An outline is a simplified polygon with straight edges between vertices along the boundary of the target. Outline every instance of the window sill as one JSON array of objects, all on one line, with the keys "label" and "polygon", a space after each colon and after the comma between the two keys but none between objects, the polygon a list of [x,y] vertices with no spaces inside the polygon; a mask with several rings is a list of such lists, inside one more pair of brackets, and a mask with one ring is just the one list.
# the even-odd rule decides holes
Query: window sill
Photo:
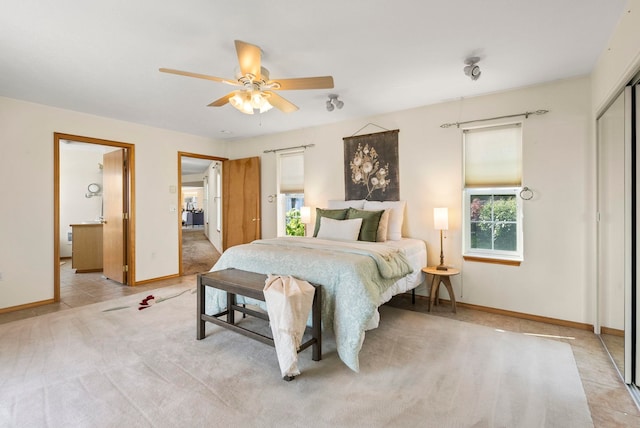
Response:
[{"label": "window sill", "polygon": [[466,255],[462,257],[466,261],[486,263],[494,264],[498,264],[512,266],[520,266],[521,262],[520,260],[504,259],[492,258],[472,256],[466,256]]}]

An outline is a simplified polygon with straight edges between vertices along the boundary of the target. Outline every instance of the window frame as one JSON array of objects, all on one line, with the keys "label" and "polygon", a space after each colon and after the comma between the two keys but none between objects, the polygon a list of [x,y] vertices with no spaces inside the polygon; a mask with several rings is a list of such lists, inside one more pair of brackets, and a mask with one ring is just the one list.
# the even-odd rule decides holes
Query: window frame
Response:
[{"label": "window frame", "polygon": [[[523,155],[524,133],[524,121],[513,121],[473,127],[463,128],[463,136],[462,181],[463,185],[462,194],[462,209],[463,243],[462,247],[463,253],[463,259],[468,260],[511,265],[519,265],[524,259],[524,222],[523,201],[520,195],[522,188],[524,161]],[[519,137],[520,163],[520,186],[513,182],[513,185],[500,185],[496,183],[487,183],[477,186],[466,186],[466,173],[465,169],[467,150],[466,131],[489,131],[493,128],[497,130],[509,126],[520,127]],[[516,202],[516,251],[471,248],[471,195],[514,195]]]},{"label": "window frame", "polygon": [[[276,209],[276,235],[279,237],[288,236],[286,232],[287,222],[287,217],[286,215],[288,211],[286,205],[287,200],[292,197],[297,199],[301,199],[301,206],[304,206],[304,178],[305,150],[298,148],[299,149],[284,150],[276,153],[276,188],[277,200]],[[301,156],[303,177],[302,187],[301,192],[297,191],[289,193],[283,193],[281,189],[281,179],[282,175],[281,171],[282,165],[282,159],[291,156]]]},{"label": "window frame", "polygon": [[[502,260],[520,262],[524,260],[523,253],[523,205],[522,200],[519,196],[522,187],[495,187],[475,188],[472,187],[463,189],[463,199],[462,203],[464,216],[463,217],[463,257]],[[516,251],[511,251],[503,250],[471,248],[471,197],[475,195],[514,195],[516,202]]]}]

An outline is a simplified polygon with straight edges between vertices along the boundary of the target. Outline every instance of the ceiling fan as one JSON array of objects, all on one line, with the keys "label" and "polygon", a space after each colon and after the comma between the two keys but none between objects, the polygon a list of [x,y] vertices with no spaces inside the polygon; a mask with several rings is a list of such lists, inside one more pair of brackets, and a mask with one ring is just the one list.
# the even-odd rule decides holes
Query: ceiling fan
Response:
[{"label": "ceiling fan", "polygon": [[239,88],[208,104],[209,106],[220,107],[228,103],[245,114],[263,113],[274,107],[286,113],[298,110],[297,106],[279,95],[273,91],[282,90],[329,89],[334,87],[332,76],[279,79],[270,79],[269,71],[261,65],[261,51],[258,46],[235,40],[235,45],[239,63],[239,74],[236,80],[160,67],[159,72],[168,73],[210,80],[227,84]]}]

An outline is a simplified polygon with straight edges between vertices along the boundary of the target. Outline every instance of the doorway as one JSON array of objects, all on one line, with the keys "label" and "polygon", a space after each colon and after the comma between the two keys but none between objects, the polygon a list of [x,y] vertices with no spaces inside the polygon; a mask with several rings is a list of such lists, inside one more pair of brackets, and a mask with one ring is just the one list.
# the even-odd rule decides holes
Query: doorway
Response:
[{"label": "doorway", "polygon": [[222,251],[221,244],[221,224],[220,220],[221,188],[221,171],[224,158],[184,152],[178,152],[178,200],[179,214],[178,219],[179,241],[179,272],[181,276],[208,271],[218,259]]},{"label": "doorway", "polygon": [[[91,271],[113,272],[111,279],[125,285],[135,286],[135,260],[134,247],[132,243],[134,234],[134,145],[131,144],[61,133],[54,133],[54,301],[60,302],[61,270],[62,257],[71,257],[73,264],[73,225],[78,227],[79,231],[86,228],[94,232],[99,228],[104,232],[93,235],[96,240],[108,236],[106,244],[95,245],[91,240],[88,244],[97,253]],[[75,158],[80,170],[70,167],[61,153],[82,150],[95,154],[87,166],[78,155]],[[119,201],[114,210],[119,211],[115,220],[108,218],[113,207],[113,200]],[[67,205],[69,199],[77,201],[71,205],[71,216]],[[75,253],[86,255],[85,251]]]}]

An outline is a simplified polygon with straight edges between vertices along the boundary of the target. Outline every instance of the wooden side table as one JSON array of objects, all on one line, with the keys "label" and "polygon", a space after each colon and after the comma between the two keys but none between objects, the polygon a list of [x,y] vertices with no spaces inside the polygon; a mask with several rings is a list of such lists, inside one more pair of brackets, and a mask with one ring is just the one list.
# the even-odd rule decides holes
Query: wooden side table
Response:
[{"label": "wooden side table", "polygon": [[460,269],[450,268],[449,266],[448,270],[437,270],[435,266],[431,267],[426,267],[422,269],[422,271],[433,276],[430,290],[428,311],[430,312],[437,298],[440,284],[443,283],[447,289],[452,305],[453,312],[456,313],[456,303],[455,296],[450,279],[450,277],[460,273]]}]

